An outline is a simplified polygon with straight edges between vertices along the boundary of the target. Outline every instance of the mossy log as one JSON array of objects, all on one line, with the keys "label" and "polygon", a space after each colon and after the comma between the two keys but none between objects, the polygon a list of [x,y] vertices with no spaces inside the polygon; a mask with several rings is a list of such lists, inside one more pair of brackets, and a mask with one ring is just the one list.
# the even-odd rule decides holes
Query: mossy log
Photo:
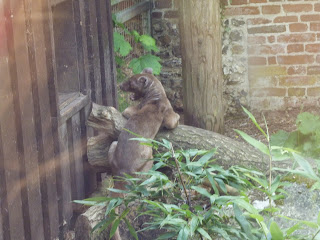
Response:
[{"label": "mossy log", "polygon": [[[237,165],[256,168],[262,171],[267,171],[268,167],[268,161],[267,157],[251,146],[214,132],[190,126],[180,125],[173,130],[160,130],[156,137],[156,140],[166,139],[171,142],[176,149],[198,149],[209,150],[213,148],[217,148],[217,152],[215,156],[217,163],[226,168],[235,165]],[[124,126],[127,120],[123,117],[121,113],[114,108],[93,104],[92,111],[86,124],[101,132],[101,135],[89,139],[88,144],[88,156],[89,162],[92,166],[105,168],[106,170],[110,170],[107,157],[109,145],[111,141],[116,140],[121,130]]]}]

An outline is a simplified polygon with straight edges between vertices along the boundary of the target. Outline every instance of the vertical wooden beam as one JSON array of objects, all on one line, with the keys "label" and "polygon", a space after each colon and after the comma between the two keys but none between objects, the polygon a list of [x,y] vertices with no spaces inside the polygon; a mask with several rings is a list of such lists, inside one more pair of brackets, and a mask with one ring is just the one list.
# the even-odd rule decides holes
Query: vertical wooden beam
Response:
[{"label": "vertical wooden beam", "polygon": [[221,39],[220,1],[204,0],[200,1],[196,0],[180,0],[180,27],[182,58],[182,66],[184,98],[184,111],[186,124],[222,133],[224,129],[223,87],[222,68]]},{"label": "vertical wooden beam", "polygon": [[83,110],[80,111],[80,112],[72,117],[72,125],[73,135],[72,133],[73,140],[74,160],[75,168],[75,172],[76,192],[76,196],[74,196],[74,199],[82,199],[85,197],[84,192],[84,187],[83,158],[85,149],[82,148],[82,143],[81,122],[80,115]]},{"label": "vertical wooden beam", "polygon": [[61,227],[67,227],[70,222],[72,215],[72,202],[71,204],[72,197],[71,182],[70,169],[70,165],[68,147],[68,132],[67,123],[63,123],[59,128],[60,146],[60,160],[61,180],[62,184],[63,182],[62,195],[62,201],[63,211],[62,209],[63,219],[64,225]]},{"label": "vertical wooden beam", "polygon": [[14,111],[14,94],[12,90],[11,81],[15,74],[15,67],[14,50],[12,42],[13,38],[11,16],[12,11],[11,10],[10,1],[0,1],[0,13],[2,25],[0,29],[1,36],[0,41],[0,70],[1,74],[0,95],[0,134],[2,141],[1,146],[2,152],[0,156],[1,182],[1,215],[3,223],[3,235],[4,239],[25,239],[25,228],[23,218],[20,179],[20,168],[18,151],[17,146],[17,136],[15,120],[16,118]]},{"label": "vertical wooden beam", "polygon": [[31,16],[32,10],[32,5],[29,0],[25,0],[20,2],[19,6],[12,12],[13,39],[15,52],[15,61],[17,73],[16,78],[12,78],[12,83],[15,90],[16,103],[17,125],[18,150],[21,154],[20,163],[22,176],[21,181],[23,204],[25,204],[24,219],[26,229],[30,229],[30,233],[26,232],[26,238],[29,234],[32,239],[44,239],[43,219],[41,199],[38,154],[35,127],[35,117],[32,92],[33,92],[32,86],[37,80],[37,71],[35,63],[35,55],[33,31]]},{"label": "vertical wooden beam", "polygon": [[97,6],[97,15],[99,47],[100,54],[101,74],[102,100],[102,104],[117,107],[117,100],[116,77],[116,73],[114,57],[113,44],[113,27],[112,20],[111,5],[109,0],[96,0]]},{"label": "vertical wooden beam", "polygon": [[49,92],[49,80],[48,82],[50,66],[47,66],[47,53],[51,51],[51,49],[46,49],[46,38],[45,34],[44,29],[46,27],[44,23],[48,21],[48,17],[45,0],[32,0],[32,14],[33,38],[34,58],[37,76],[35,81],[32,82],[32,87],[34,107],[34,115],[36,130],[36,134],[39,164],[40,168],[39,171],[40,179],[41,199],[43,211],[43,219],[44,223],[45,239],[56,239],[59,235],[59,218],[57,192],[56,177],[56,167],[53,149],[52,123],[50,111]]}]

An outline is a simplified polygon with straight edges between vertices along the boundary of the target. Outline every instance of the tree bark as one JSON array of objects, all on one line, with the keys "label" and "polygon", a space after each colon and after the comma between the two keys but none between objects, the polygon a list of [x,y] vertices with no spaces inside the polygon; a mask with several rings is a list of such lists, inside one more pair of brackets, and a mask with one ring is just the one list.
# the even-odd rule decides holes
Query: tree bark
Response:
[{"label": "tree bark", "polygon": [[182,61],[183,90],[184,102],[185,124],[221,133],[223,133],[224,127],[223,90],[222,66],[221,33],[220,27],[221,23],[220,16],[220,1],[206,0],[180,0],[180,33],[181,39]]},{"label": "tree bark", "polygon": [[[248,167],[254,167],[264,171],[268,170],[268,162],[266,156],[262,154],[257,150],[249,145],[234,140],[214,132],[202,129],[184,125],[180,125],[173,130],[160,130],[155,139],[160,141],[164,138],[171,142],[176,149],[198,149],[209,150],[213,148],[217,148],[217,152],[215,156],[217,163],[227,168],[234,165],[240,165]],[[107,143],[108,139],[102,140],[109,137],[104,134],[109,133],[115,140],[119,133],[119,129],[123,128],[127,120],[116,110],[112,107],[106,107],[95,104],[87,123],[89,126],[93,126],[103,132],[103,135],[89,140],[88,151],[88,160],[91,165],[98,167],[109,168],[107,154],[109,147]]]}]

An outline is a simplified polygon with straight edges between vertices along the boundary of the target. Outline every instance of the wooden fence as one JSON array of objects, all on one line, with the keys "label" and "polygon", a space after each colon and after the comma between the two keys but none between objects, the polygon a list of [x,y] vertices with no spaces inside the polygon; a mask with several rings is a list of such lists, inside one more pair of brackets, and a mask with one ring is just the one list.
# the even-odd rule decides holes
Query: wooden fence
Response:
[{"label": "wooden fence", "polygon": [[72,199],[83,199],[94,188],[95,176],[87,164],[86,149],[86,142],[89,132],[85,124],[92,100],[100,104],[117,106],[115,67],[113,54],[111,8],[110,0],[97,0],[93,1],[77,0],[1,0],[0,4],[0,240],[22,240],[63,239],[62,232],[70,226],[73,214]]}]

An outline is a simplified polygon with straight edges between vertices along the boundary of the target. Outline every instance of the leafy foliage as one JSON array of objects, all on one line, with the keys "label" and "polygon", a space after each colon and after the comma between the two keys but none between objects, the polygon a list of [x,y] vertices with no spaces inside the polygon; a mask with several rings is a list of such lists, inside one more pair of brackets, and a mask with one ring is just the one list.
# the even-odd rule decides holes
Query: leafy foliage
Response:
[{"label": "leafy foliage", "polygon": [[150,67],[153,69],[153,73],[157,75],[160,74],[161,68],[162,67],[160,63],[159,64],[160,59],[159,57],[149,54],[142,56],[141,57],[132,59],[129,65],[132,69],[134,74],[137,74],[142,72],[142,70],[148,67]]},{"label": "leafy foliage", "polygon": [[320,117],[307,112],[305,112],[298,115],[296,120],[297,130],[289,133],[285,131],[281,130],[271,136],[271,145],[287,148],[293,149],[301,153],[306,156],[312,157],[320,160]]}]

